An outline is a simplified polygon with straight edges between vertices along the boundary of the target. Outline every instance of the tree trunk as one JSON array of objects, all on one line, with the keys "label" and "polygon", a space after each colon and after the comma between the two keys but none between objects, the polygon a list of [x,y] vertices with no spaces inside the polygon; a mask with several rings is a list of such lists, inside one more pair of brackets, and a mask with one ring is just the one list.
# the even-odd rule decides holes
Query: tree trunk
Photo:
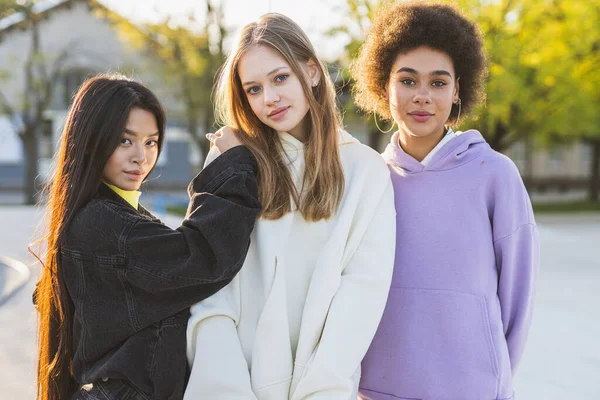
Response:
[{"label": "tree trunk", "polygon": [[600,193],[600,138],[588,141],[592,147],[592,158],[590,168],[589,192],[588,194],[589,200],[595,202],[599,201]]},{"label": "tree trunk", "polygon": [[188,110],[188,122],[187,127],[190,138],[192,142],[203,158],[200,168],[202,167],[210,149],[210,142],[204,138],[204,134],[215,131],[212,127],[212,112],[205,112],[204,125],[204,132],[198,132],[198,116],[195,111],[193,113]]},{"label": "tree trunk", "polygon": [[26,100],[22,114],[25,121],[25,125],[20,137],[23,144],[25,163],[24,186],[25,204],[32,205],[36,203],[36,197],[37,191],[36,184],[36,180],[38,173],[38,166],[39,146],[37,134],[43,110],[33,107],[38,107],[41,105],[39,99],[39,86],[36,81],[35,69],[39,67],[40,59],[40,37],[38,21],[36,16],[32,14],[32,10],[29,8],[27,18],[30,24],[32,45],[25,67],[25,87],[26,91],[25,96]]},{"label": "tree trunk", "polygon": [[189,134],[192,141],[198,148],[201,152],[200,145],[200,144],[198,136],[198,127],[197,118],[195,114],[192,114],[194,115],[188,113],[187,124],[187,129]]},{"label": "tree trunk", "polygon": [[32,205],[36,203],[38,189],[36,183],[36,179],[38,175],[38,145],[39,145],[35,127],[28,127],[23,133],[21,137],[23,145],[25,163],[24,186],[25,204]]},{"label": "tree trunk", "polygon": [[[204,132],[201,134],[203,135],[207,133],[211,133],[217,131],[214,127],[214,114],[212,109],[213,108],[209,106],[205,111],[204,120]],[[204,157],[207,156],[210,149],[210,142],[201,136],[199,146],[201,150]]]},{"label": "tree trunk", "polygon": [[495,127],[493,135],[491,131],[490,134],[486,136],[487,141],[491,148],[499,152],[505,151],[505,145],[504,140],[508,132],[506,126],[501,122],[496,122]]}]

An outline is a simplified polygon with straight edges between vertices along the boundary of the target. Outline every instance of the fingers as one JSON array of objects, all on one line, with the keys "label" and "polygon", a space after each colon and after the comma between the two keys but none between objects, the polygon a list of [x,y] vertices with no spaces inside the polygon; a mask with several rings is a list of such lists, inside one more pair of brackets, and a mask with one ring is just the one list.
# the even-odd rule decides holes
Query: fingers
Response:
[{"label": "fingers", "polygon": [[205,136],[208,141],[209,139],[210,145],[211,150],[215,144],[215,140],[217,139],[217,135],[214,133],[207,133]]},{"label": "fingers", "polygon": [[213,133],[208,133],[204,136],[211,142],[211,148],[216,145],[220,152],[222,153],[235,146],[241,145],[241,143],[237,137],[235,131],[231,128],[226,126]]},{"label": "fingers", "polygon": [[207,140],[208,140],[212,143],[213,143],[217,136],[213,133],[207,133],[205,136]]},{"label": "fingers", "polygon": [[205,135],[206,139],[213,143],[217,138],[222,136],[222,132],[218,131],[215,133],[208,133]]}]

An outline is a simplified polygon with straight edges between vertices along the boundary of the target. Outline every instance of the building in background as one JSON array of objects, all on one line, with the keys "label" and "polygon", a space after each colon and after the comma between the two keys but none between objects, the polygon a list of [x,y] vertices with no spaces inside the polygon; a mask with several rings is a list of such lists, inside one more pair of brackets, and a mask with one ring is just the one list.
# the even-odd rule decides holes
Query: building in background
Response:
[{"label": "building in background", "polygon": [[[157,167],[148,184],[152,190],[175,190],[183,193],[201,160],[197,153],[192,151],[187,133],[175,116],[181,115],[181,104],[157,72],[159,60],[129,44],[115,25],[115,18],[120,23],[129,23],[95,1],[77,0],[52,0],[38,2],[36,12],[43,17],[40,23],[40,46],[49,63],[60,54],[67,54],[56,81],[51,104],[44,114],[44,121],[38,133],[39,143],[39,178],[41,182],[47,177],[62,128],[73,94],[86,78],[104,72],[120,72],[144,83],[158,95],[167,111],[167,130],[165,146]],[[25,65],[32,43],[32,36],[18,13],[0,20],[0,91],[16,111],[23,102]],[[14,127],[19,123],[0,113],[0,191],[19,191],[23,188],[24,165],[23,147]]]},{"label": "building in background", "polygon": [[[160,61],[151,54],[132,45],[116,25],[130,23],[95,0],[48,0],[37,3],[37,10],[43,17],[40,26],[41,49],[50,58],[67,50],[68,55],[55,84],[54,96],[39,132],[39,178],[42,182],[50,170],[53,155],[73,93],[87,77],[106,71],[121,72],[145,83],[159,96],[166,108],[168,124],[165,148],[152,178],[147,186],[153,191],[171,191],[183,193],[188,182],[202,164],[202,157],[191,141],[182,118],[184,106],[157,71]],[[585,196],[591,160],[591,147],[581,142],[547,148],[522,141],[507,149],[506,154],[515,161],[534,199],[542,201],[579,199]],[[0,20],[0,90],[16,109],[23,100],[24,82],[24,66],[32,40],[30,33],[17,14]],[[18,122],[0,114],[0,191],[20,191],[23,186],[24,166],[22,145],[13,128]],[[348,109],[344,119],[345,128],[362,142],[382,151],[389,139],[389,134],[370,135],[368,126],[356,115],[355,110]],[[351,97],[345,85],[338,90],[340,104],[349,104]],[[333,78],[339,86],[340,74],[335,66],[329,69]]]}]

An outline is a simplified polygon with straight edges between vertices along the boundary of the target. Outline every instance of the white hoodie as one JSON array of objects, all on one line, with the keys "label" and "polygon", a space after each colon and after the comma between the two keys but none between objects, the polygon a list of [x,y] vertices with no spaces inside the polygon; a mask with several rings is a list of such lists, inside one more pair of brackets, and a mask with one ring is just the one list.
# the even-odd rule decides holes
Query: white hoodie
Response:
[{"label": "white hoodie", "polygon": [[[395,248],[395,214],[393,192],[388,169],[379,154],[361,143],[342,130],[339,137],[339,150],[345,178],[345,190],[338,212],[326,221],[306,222],[297,210],[275,221],[261,219],[257,222],[244,266],[236,278],[223,290],[192,307],[187,332],[187,352],[192,371],[184,399],[267,399],[271,400],[302,399],[356,399],[360,372],[360,363],[375,333],[383,312],[392,276]],[[304,168],[304,145],[288,133],[279,133],[290,162],[289,168],[296,184],[301,185]],[[211,162],[219,154],[213,149],[206,161]]]}]

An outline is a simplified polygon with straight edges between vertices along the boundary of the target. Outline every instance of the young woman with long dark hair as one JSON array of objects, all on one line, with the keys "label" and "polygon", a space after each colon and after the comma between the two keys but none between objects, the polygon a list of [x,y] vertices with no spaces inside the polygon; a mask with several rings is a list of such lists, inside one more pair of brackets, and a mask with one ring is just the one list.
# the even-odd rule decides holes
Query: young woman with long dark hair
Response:
[{"label": "young woman with long dark hair", "polygon": [[67,118],[48,192],[46,248],[40,280],[35,295],[39,316],[38,400],[92,399],[178,399],[182,397],[187,373],[185,354],[185,331],[190,305],[211,295],[230,282],[243,265],[255,219],[260,209],[255,175],[256,165],[253,156],[233,135],[222,136],[215,142],[223,155],[192,180],[189,186],[190,203],[184,222],[175,230],[168,228],[138,204],[139,187],[154,167],[164,141],[165,115],[157,98],[144,85],[120,76],[100,76],[87,80],[77,93]]}]

